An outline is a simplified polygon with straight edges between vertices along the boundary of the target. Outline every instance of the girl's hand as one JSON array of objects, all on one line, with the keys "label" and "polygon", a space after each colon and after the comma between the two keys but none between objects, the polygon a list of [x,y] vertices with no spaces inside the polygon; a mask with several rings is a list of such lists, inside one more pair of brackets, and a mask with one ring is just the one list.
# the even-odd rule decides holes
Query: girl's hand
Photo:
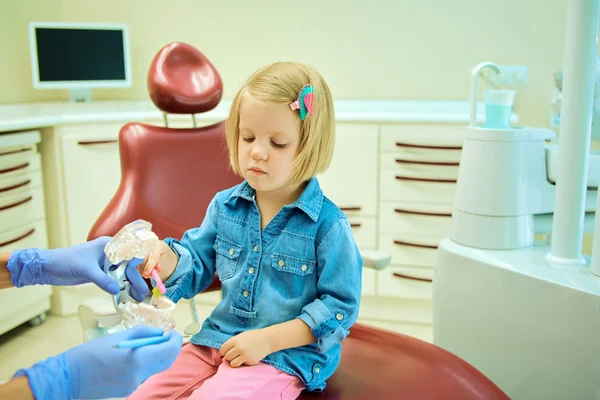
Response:
[{"label": "girl's hand", "polygon": [[227,340],[221,347],[220,351],[222,356],[229,361],[232,367],[238,367],[243,364],[248,365],[254,365],[259,363],[266,356],[274,352],[273,348],[271,347],[269,338],[267,332],[261,329],[256,329],[243,332]]},{"label": "girl's hand", "polygon": [[166,243],[162,241],[159,241],[159,245],[155,251],[147,256],[141,264],[139,264],[138,269],[144,278],[150,278],[152,270],[156,268],[162,281],[164,282],[171,276],[177,265],[178,260],[176,255]]}]

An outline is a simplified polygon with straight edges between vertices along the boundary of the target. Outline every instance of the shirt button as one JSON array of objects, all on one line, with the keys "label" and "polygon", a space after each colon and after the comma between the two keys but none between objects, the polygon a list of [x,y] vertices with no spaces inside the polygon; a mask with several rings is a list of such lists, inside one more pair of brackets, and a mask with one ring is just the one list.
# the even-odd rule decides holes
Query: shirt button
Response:
[{"label": "shirt button", "polygon": [[250,273],[248,274],[252,274],[256,271],[255,270],[254,268],[249,268],[248,272]]},{"label": "shirt button", "polygon": [[219,248],[219,244],[217,244],[219,243],[215,244],[215,248],[219,249],[217,248]]},{"label": "shirt button", "polygon": [[243,294],[244,297],[248,297],[249,294],[248,291],[244,291]]},{"label": "shirt button", "polygon": [[301,268],[302,271],[306,271],[307,270],[307,266],[306,265],[302,265]]},{"label": "shirt button", "polygon": [[255,253],[256,252],[257,252],[259,248],[258,247],[256,244],[253,249]]},{"label": "shirt button", "polygon": [[341,321],[343,319],[343,315],[339,313],[336,315],[336,319]]},{"label": "shirt button", "polygon": [[229,254],[232,255],[233,255],[235,251],[234,250],[232,247],[229,251]]},{"label": "shirt button", "polygon": [[278,263],[279,266],[282,267],[286,264],[285,263],[283,260],[279,260]]},{"label": "shirt button", "polygon": [[316,367],[315,369],[315,373],[318,373],[316,374],[320,373],[320,368]]}]

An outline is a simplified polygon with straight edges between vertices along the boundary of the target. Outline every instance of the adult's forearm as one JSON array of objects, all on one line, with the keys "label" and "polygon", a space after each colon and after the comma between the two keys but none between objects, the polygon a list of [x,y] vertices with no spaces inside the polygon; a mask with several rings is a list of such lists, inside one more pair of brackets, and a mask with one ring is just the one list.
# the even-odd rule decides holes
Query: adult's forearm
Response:
[{"label": "adult's forearm", "polygon": [[35,400],[31,390],[29,384],[27,377],[19,377],[0,385],[0,399],[28,400]]},{"label": "adult's forearm", "polygon": [[10,253],[0,253],[0,289],[8,288],[13,286],[11,279],[10,271],[9,273],[7,266],[8,260],[10,256]]}]

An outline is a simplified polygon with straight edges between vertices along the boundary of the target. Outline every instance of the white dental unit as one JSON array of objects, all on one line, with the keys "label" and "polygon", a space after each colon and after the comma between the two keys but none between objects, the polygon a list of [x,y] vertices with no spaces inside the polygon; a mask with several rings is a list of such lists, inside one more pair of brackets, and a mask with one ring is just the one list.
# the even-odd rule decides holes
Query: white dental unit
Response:
[{"label": "white dental unit", "polygon": [[[466,132],[457,186],[450,237],[443,240],[439,247],[433,290],[434,343],[465,359],[491,379],[513,399],[600,399],[600,234],[595,235],[591,260],[581,256],[583,232],[594,230],[594,212],[598,206],[597,190],[600,179],[600,154],[590,151],[591,136],[600,141],[600,76],[597,68],[599,0],[568,0],[562,112],[558,144],[550,142],[556,134],[549,130],[521,127],[490,129],[477,126],[474,119],[477,100],[477,80],[481,69],[490,68],[498,72],[496,64],[482,63],[473,70],[472,121]],[[551,234],[551,244],[534,242],[534,234]],[[595,231],[600,232],[600,215],[595,218]]]}]

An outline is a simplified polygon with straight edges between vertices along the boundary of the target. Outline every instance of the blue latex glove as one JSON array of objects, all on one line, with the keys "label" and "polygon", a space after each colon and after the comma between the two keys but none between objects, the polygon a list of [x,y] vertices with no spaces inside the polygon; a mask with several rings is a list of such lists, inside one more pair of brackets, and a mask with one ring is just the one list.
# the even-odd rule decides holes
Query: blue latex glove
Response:
[{"label": "blue latex glove", "polygon": [[[104,248],[110,237],[102,237],[92,241],[70,247],[50,250],[36,249],[26,249],[13,252],[8,261],[7,267],[11,275],[11,281],[15,287],[20,287],[32,285],[41,285],[70,286],[92,282],[110,294],[117,294],[120,290],[117,282],[103,271],[105,255]],[[135,267],[135,263],[131,261],[126,270],[126,275],[132,286],[131,294],[137,301],[142,301],[144,297],[150,293],[148,286]]]},{"label": "blue latex glove", "polygon": [[119,349],[112,347],[122,341],[132,339],[162,335],[163,330],[144,326],[138,326],[85,343],[55,356],[39,362],[30,368],[17,371],[15,377],[27,375],[33,395],[37,400],[56,399],[95,399],[127,396],[149,377],[170,367],[180,352],[182,344],[182,336],[176,331],[171,331],[169,340],[163,343],[141,347],[136,349]]}]

